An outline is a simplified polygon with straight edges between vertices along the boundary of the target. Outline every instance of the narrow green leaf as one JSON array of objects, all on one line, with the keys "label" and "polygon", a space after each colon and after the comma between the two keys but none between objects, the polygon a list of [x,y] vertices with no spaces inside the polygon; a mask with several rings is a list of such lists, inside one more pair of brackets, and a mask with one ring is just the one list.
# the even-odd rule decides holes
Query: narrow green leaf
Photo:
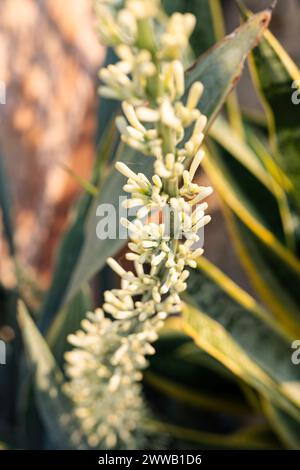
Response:
[{"label": "narrow green leaf", "polygon": [[235,374],[254,388],[269,400],[288,413],[300,422],[300,369],[292,363],[290,342],[268,316],[258,307],[253,298],[251,304],[248,294],[245,301],[243,296],[237,296],[232,282],[223,274],[219,274],[217,267],[210,267],[208,262],[205,270],[191,272],[190,281],[183,316],[183,327],[185,332],[191,336],[200,347],[213,356],[227,367]]},{"label": "narrow green leaf", "polygon": [[230,211],[226,211],[227,220],[237,246],[241,261],[244,265],[254,286],[264,302],[281,323],[283,328],[292,335],[300,334],[299,313],[300,298],[299,291],[299,282],[300,277],[298,271],[294,270],[272,250],[272,245],[265,244],[256,234],[251,231],[247,225]]},{"label": "narrow green leaf", "polygon": [[[166,9],[168,14],[178,11],[184,13],[188,12],[193,14],[197,17],[197,22],[190,42],[195,57],[198,57],[214,46],[217,42],[222,40],[226,34],[222,8],[220,0],[163,0],[163,4]],[[243,136],[243,127],[237,97],[234,91],[228,97],[226,104],[230,123],[240,136]]]},{"label": "narrow green leaf", "polygon": [[63,238],[61,244],[57,258],[52,284],[43,304],[41,314],[41,330],[46,332],[51,322],[52,318],[60,308],[61,302],[65,292],[68,287],[72,273],[76,266],[80,252],[84,243],[85,238],[84,227],[84,222],[88,214],[88,210],[92,203],[92,196],[88,194],[84,194],[73,217],[73,222]]},{"label": "narrow green leaf", "polygon": [[260,94],[268,121],[269,131],[274,157],[281,168],[290,180],[292,185],[292,192],[296,202],[300,208],[300,120],[299,105],[297,105],[300,92],[300,70],[270,31],[266,31],[263,39],[250,56],[250,69],[256,86]]},{"label": "narrow green leaf", "polygon": [[270,177],[268,178],[272,191],[277,199],[279,209],[287,247],[295,254],[297,250],[297,238],[296,233],[297,227],[295,213],[290,202],[287,192],[289,189],[289,182],[285,175],[279,167],[273,158],[269,147],[262,136],[258,137],[256,133],[249,124],[246,127],[246,137],[248,145],[251,147],[265,168]]},{"label": "narrow green leaf", "polygon": [[72,404],[62,389],[64,385],[64,378],[51,353],[47,344],[31,318],[24,304],[20,301],[19,308],[19,323],[26,351],[33,376],[35,391],[35,395],[39,411],[46,428],[49,433],[51,441],[59,449],[73,449],[85,447],[83,436],[79,423],[74,417]]},{"label": "narrow green leaf", "polygon": [[8,181],[4,166],[3,156],[0,149],[0,208],[2,212],[2,216],[4,232],[8,242],[10,253],[13,255],[15,251],[14,244],[14,237],[13,235],[14,231],[11,216],[11,204],[8,187]]},{"label": "narrow green leaf", "polygon": [[80,327],[81,322],[88,312],[92,309],[91,292],[88,286],[84,287],[74,297],[71,302],[66,305],[58,314],[55,318],[47,334],[46,339],[49,346],[58,364],[60,365],[64,363],[64,353],[71,348],[71,347],[67,339],[68,335],[77,331]]},{"label": "narrow green leaf", "polygon": [[211,127],[209,134],[215,141],[231,155],[235,158],[252,174],[259,180],[259,182],[272,191],[272,186],[270,183],[271,177],[265,169],[256,155],[246,142],[239,137],[229,125],[223,117],[219,116],[215,121]]},{"label": "narrow green leaf", "polygon": [[62,163],[60,165],[64,171],[69,174],[71,178],[73,178],[75,182],[77,182],[82,189],[92,196],[96,196],[98,193],[98,188],[95,186],[90,182],[81,177],[79,174],[72,170],[73,169]]},{"label": "narrow green leaf", "polygon": [[225,204],[224,209],[230,224],[234,238],[237,244],[241,260],[244,264],[257,290],[272,311],[282,323],[285,329],[291,333],[299,330],[299,311],[300,299],[298,286],[300,281],[300,263],[298,259],[285,245],[286,239],[282,224],[282,213],[274,194],[251,173],[236,159],[226,151],[218,146],[209,144],[209,150],[208,155],[203,164],[205,169],[210,177],[214,187],[218,192]]},{"label": "narrow green leaf", "polygon": [[[146,386],[151,388],[152,392],[156,391],[169,399],[168,407],[173,408],[174,401],[191,408],[201,409],[206,412],[221,412],[229,416],[243,416],[252,414],[252,410],[247,404],[234,376],[224,367],[197,347],[189,337],[172,329],[166,333],[162,334],[155,346],[156,354],[151,358],[149,368],[145,371],[144,378]],[[168,417],[164,412],[164,418],[173,419],[171,410]]]},{"label": "narrow green leaf", "polygon": [[[53,318],[60,309],[64,300],[66,291],[70,284],[73,272],[77,264],[82,250],[86,240],[86,235],[84,226],[93,202],[94,196],[89,193],[84,193],[76,206],[71,223],[62,240],[57,257],[52,283],[42,306],[40,315],[41,321],[40,327],[42,332],[46,332],[51,323]],[[105,137],[101,142],[98,149],[92,176],[92,185],[99,187],[105,176],[105,172],[104,167],[109,159],[115,139],[115,127],[111,126],[107,131]]]},{"label": "narrow green leaf", "polygon": [[[100,147],[104,137],[107,133],[107,131],[111,126],[114,120],[120,106],[118,101],[102,97],[99,96],[98,101],[97,118],[96,141],[96,146],[100,145]],[[113,49],[108,47],[106,54],[105,60],[102,67],[107,67],[107,65],[115,63],[118,59]]]},{"label": "narrow green leaf", "polygon": [[[193,448],[197,449],[201,448],[210,449],[259,449],[263,450],[270,449],[276,449],[280,448],[272,436],[268,431],[264,425],[255,425],[240,429],[238,431],[224,435],[213,433],[200,431],[196,429],[175,425],[166,422],[156,421],[150,422],[148,427],[152,430],[161,432],[171,436],[176,439],[177,442],[189,444],[189,449]],[[194,448],[190,446],[194,444]]]},{"label": "narrow green leaf", "polygon": [[263,407],[265,412],[268,417],[273,428],[280,438],[285,445],[290,449],[299,450],[300,446],[300,423],[288,414],[282,410],[272,405],[272,403],[266,400],[263,400]]}]

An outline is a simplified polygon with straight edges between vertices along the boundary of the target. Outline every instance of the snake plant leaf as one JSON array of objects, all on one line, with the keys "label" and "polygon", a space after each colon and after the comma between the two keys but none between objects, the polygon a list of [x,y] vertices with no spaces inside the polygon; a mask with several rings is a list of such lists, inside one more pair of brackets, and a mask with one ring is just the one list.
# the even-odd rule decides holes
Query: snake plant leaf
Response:
[{"label": "snake plant leaf", "polygon": [[265,169],[260,160],[252,149],[247,144],[247,143],[238,136],[222,116],[218,116],[218,117],[210,128],[209,135],[225,150],[251,173],[254,177],[258,179],[261,184],[265,185],[268,189],[272,191],[272,186],[270,183],[271,177]]},{"label": "snake plant leaf", "polygon": [[7,324],[14,325],[15,323],[16,306],[17,300],[17,289],[13,288],[14,289],[9,289],[4,286],[0,283],[0,318],[1,324]]},{"label": "snake plant leaf", "polygon": [[[96,146],[101,145],[102,140],[113,121],[114,120],[120,106],[118,101],[102,97],[99,96],[98,103],[98,107],[97,111],[98,113],[97,118],[96,141]],[[110,64],[114,64],[117,62],[118,58],[112,48],[108,48],[106,54],[105,60],[103,66],[106,67]],[[113,151],[111,155],[112,157]]]},{"label": "snake plant leaf", "polygon": [[298,99],[300,91],[300,70],[270,31],[266,31],[263,39],[250,56],[249,61],[254,83],[259,91],[268,121],[271,145],[272,145],[274,157],[283,171],[289,179],[292,185],[292,193],[297,204],[300,208],[300,124],[299,101]]},{"label": "snake plant leaf", "polygon": [[[156,353],[151,359],[149,368],[144,372],[144,382],[147,390],[150,386],[152,393],[158,394],[158,401],[164,403],[160,410],[160,414],[165,420],[172,421],[172,411],[176,404],[177,411],[176,416],[178,417],[180,406],[185,417],[185,408],[215,413],[219,412],[232,417],[232,419],[253,414],[240,389],[233,374],[204,352],[199,349],[189,337],[171,327],[167,332],[162,333],[158,341],[155,345]],[[223,392],[220,397],[220,388]]]},{"label": "snake plant leaf", "polygon": [[282,171],[274,159],[265,136],[257,130],[253,130],[253,126],[248,123],[245,126],[245,133],[246,141],[261,162],[269,176],[268,180],[272,191],[277,200],[278,206],[280,212],[282,225],[285,236],[287,248],[289,248],[293,253],[297,252],[298,237],[297,233],[299,229],[299,220],[296,209],[297,209],[288,196],[288,193],[290,189],[290,183],[286,176]]},{"label": "snake plant leaf", "polygon": [[[78,262],[80,254],[85,242],[86,237],[84,227],[84,225],[94,198],[93,194],[89,192],[85,192],[74,209],[73,216],[69,227],[62,239],[58,254],[51,285],[44,300],[41,310],[40,317],[40,328],[42,332],[46,332],[51,323],[52,319],[60,309],[67,289],[70,283],[73,272]],[[105,176],[105,163],[109,160],[115,141],[116,132],[113,124],[107,130],[104,138],[99,144],[95,161],[92,178],[92,185],[99,187]]]},{"label": "snake plant leaf", "polygon": [[211,123],[223,104],[229,94],[238,82],[242,72],[245,60],[251,50],[257,45],[268,25],[271,17],[270,11],[266,10],[253,16],[247,22],[217,44],[198,59],[192,67],[188,70],[186,78],[186,86],[187,91],[193,83],[198,80],[202,81],[204,85],[204,92],[199,104],[199,108],[209,117],[209,123]]},{"label": "snake plant leaf", "polygon": [[[289,353],[289,345],[288,341],[261,319],[235,302],[230,306],[226,294],[214,284],[210,284],[210,292],[207,288],[207,283],[201,275],[196,282],[198,296],[192,291],[193,297],[187,298],[187,302],[183,317],[183,328],[192,337],[198,345],[221,362],[240,378],[257,390],[265,397],[272,400],[277,406],[284,410],[300,422],[300,413],[299,409],[300,397],[300,378],[298,369],[291,364]],[[205,286],[205,291],[198,286]]]},{"label": "snake plant leaf", "polygon": [[263,396],[288,413],[300,422],[300,369],[292,363],[290,341],[273,321],[254,300],[247,295],[215,267],[206,261],[199,260],[199,265],[202,269],[191,273],[186,303],[183,314],[182,326],[185,332],[191,336],[199,346],[226,366],[236,375],[255,389]]},{"label": "snake plant leaf", "polygon": [[285,331],[289,332],[290,336],[299,335],[300,331],[299,322],[299,271],[291,268],[288,263],[284,263],[281,257],[277,256],[272,249],[272,245],[266,244],[250,230],[247,225],[230,211],[226,211],[226,216],[242,262],[246,268],[252,282],[258,293],[273,314],[277,317]]},{"label": "snake plant leaf", "polygon": [[[230,227],[237,243],[239,253],[247,271],[258,292],[271,310],[282,323],[283,327],[292,334],[299,331],[299,314],[300,296],[298,287],[300,280],[300,263],[297,257],[286,246],[286,242],[279,205],[275,195],[256,177],[253,171],[249,171],[240,159],[232,158],[232,154],[223,147],[209,144],[208,156],[203,163],[204,167],[211,179],[213,185],[218,192],[225,204],[227,220],[232,213]],[[272,187],[271,181],[268,186]],[[270,177],[265,180],[270,181]]]},{"label": "snake plant leaf", "polygon": [[41,417],[48,432],[51,441],[57,449],[68,449],[85,448],[84,435],[81,431],[80,424],[74,417],[72,404],[62,390],[64,383],[63,375],[51,353],[47,344],[29,314],[24,304],[20,301],[18,314],[20,327],[34,382],[36,400]]},{"label": "snake plant leaf", "polygon": [[[194,57],[198,57],[214,46],[217,42],[222,40],[226,34],[225,25],[222,7],[220,0],[164,0],[163,3],[168,14],[178,11],[184,13],[188,12],[194,14],[198,20],[190,41]],[[228,96],[226,104],[229,120],[233,128],[237,131],[240,136],[243,136],[243,127],[241,115],[238,104],[237,97],[234,91]]]},{"label": "snake plant leaf", "polygon": [[[51,284],[42,306],[40,316],[41,320],[40,325],[41,331],[45,333],[50,325],[53,317],[59,311],[64,298],[65,292],[69,285],[72,273],[78,261],[85,239],[85,234],[83,229],[94,195],[95,186],[98,190],[105,176],[106,166],[108,162],[112,159],[118,140],[116,129],[113,121],[113,117],[117,111],[118,107],[118,103],[114,101],[106,99],[102,99],[100,104],[98,100],[97,122],[96,131],[96,152],[92,178],[85,191],[74,210],[73,218],[71,223],[62,240],[59,250]],[[112,49],[108,49],[105,60],[105,64],[111,63],[115,62],[116,58]],[[90,187],[93,191],[88,191]]]},{"label": "snake plant leaf", "polygon": [[300,423],[284,411],[273,405],[270,401],[262,400],[263,409],[271,424],[273,428],[278,435],[282,441],[289,449],[298,450],[300,446]]},{"label": "snake plant leaf", "polygon": [[80,327],[81,322],[85,317],[88,311],[91,311],[92,307],[91,297],[92,295],[89,286],[83,286],[74,297],[69,304],[66,305],[58,314],[55,318],[48,331],[46,337],[47,342],[54,357],[57,363],[60,365],[64,363],[64,353],[71,348],[70,344],[67,339],[68,335],[77,331]]},{"label": "snake plant leaf", "polygon": [[[204,92],[199,105],[202,112],[209,117],[209,125],[224,103],[228,95],[237,82],[241,74],[244,62],[249,52],[258,42],[270,19],[270,14],[267,10],[252,17],[247,23],[240,27],[232,34],[219,43],[208,53],[203,56],[186,72],[186,83],[187,91],[196,80],[202,81],[204,85]],[[117,211],[119,204],[119,198],[122,194],[121,189],[125,179],[114,170],[105,183],[98,197],[94,201],[90,209],[85,225],[86,240],[70,284],[63,300],[68,302],[78,290],[83,282],[87,281],[98,270],[102,268],[108,256],[112,256],[124,245],[124,240],[117,238],[113,240],[109,239],[99,240],[96,235],[96,228],[98,221],[96,217],[97,208],[100,204],[111,203]],[[131,149],[126,147],[118,158],[127,163],[133,170],[151,173],[153,161],[142,158]]]},{"label": "snake plant leaf", "polygon": [[271,450],[280,449],[280,446],[265,424],[256,424],[245,427],[241,427],[234,432],[223,435],[217,433],[200,431],[197,429],[180,426],[156,420],[149,425],[150,430],[155,430],[159,432],[175,439],[175,444],[176,448],[184,447],[182,448],[195,449],[204,448],[214,450],[226,449],[235,450]]},{"label": "snake plant leaf", "polygon": [[85,193],[80,201],[73,220],[69,229],[64,236],[62,240],[58,255],[54,273],[51,285],[42,307],[41,314],[41,322],[40,327],[42,332],[45,332],[48,328],[51,322],[52,316],[59,310],[63,296],[68,285],[73,271],[78,261],[78,257],[83,244],[85,236],[84,232],[83,225],[93,198],[90,194]]},{"label": "snake plant leaf", "polygon": [[[296,233],[295,214],[291,209],[289,201],[286,192],[288,185],[288,181],[274,160],[266,143],[262,137],[258,138],[249,125],[245,127],[246,132],[245,134],[246,140],[242,139],[227,123],[225,119],[220,116],[214,123],[210,130],[210,135],[224,150],[238,161],[243,167],[255,177],[259,181],[251,189],[264,185],[268,191],[266,193],[271,192],[275,199],[272,203],[277,203],[278,209],[276,208],[274,215],[280,213],[280,220],[276,221],[276,226],[282,226],[284,233],[286,245],[291,251],[295,252],[297,243],[296,238]],[[256,202],[255,194],[254,190],[254,196],[249,194],[248,198],[249,202]],[[269,209],[262,214],[262,220],[267,219],[269,214]],[[259,211],[265,207],[260,201],[265,199],[261,197],[258,206]],[[241,186],[241,191],[247,189],[245,180]],[[240,174],[236,183],[238,186],[242,179]],[[241,175],[247,173],[240,168]],[[225,165],[227,161],[225,158]]]},{"label": "snake plant leaf", "polygon": [[14,231],[11,216],[11,205],[10,201],[8,185],[7,176],[4,165],[4,159],[0,149],[0,209],[2,213],[2,217],[4,234],[8,242],[8,244],[11,255],[14,255],[15,250],[14,243],[14,238],[13,233]]}]

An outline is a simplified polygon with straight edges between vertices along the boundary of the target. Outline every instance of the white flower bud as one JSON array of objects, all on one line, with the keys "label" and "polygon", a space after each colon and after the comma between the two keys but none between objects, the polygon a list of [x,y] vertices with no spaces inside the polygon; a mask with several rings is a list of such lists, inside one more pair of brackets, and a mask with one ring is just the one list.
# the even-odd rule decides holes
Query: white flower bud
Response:
[{"label": "white flower bud", "polygon": [[183,66],[181,62],[177,60],[173,62],[173,68],[174,78],[176,89],[176,93],[178,97],[181,97],[184,93],[185,89],[184,72]]},{"label": "white flower bud", "polygon": [[146,107],[138,107],[136,110],[136,114],[139,120],[145,122],[157,122],[159,119],[159,112],[156,110]]},{"label": "white flower bud", "polygon": [[194,82],[189,91],[186,107],[190,110],[192,110],[197,107],[199,101],[202,95],[204,88],[203,84],[200,82]]},{"label": "white flower bud", "polygon": [[129,178],[131,178],[138,181],[138,176],[131,170],[129,168],[125,163],[121,162],[117,162],[115,165],[115,168],[121,173]]},{"label": "white flower bud", "polygon": [[165,99],[164,99],[161,105],[160,111],[161,113],[161,119],[163,124],[176,130],[180,128],[181,124],[180,120],[176,117],[174,109],[171,104],[169,100]]},{"label": "white flower bud", "polygon": [[121,277],[127,272],[112,258],[110,257],[107,259],[107,263],[111,268],[114,271]]},{"label": "white flower bud", "polygon": [[128,102],[124,101],[122,104],[122,108],[126,117],[131,125],[133,127],[137,130],[143,133],[146,131],[145,127],[141,124],[136,115],[133,105],[129,104]]},{"label": "white flower bud", "polygon": [[192,181],[199,166],[205,154],[206,153],[202,150],[199,150],[196,154],[191,164],[189,172],[190,176],[190,180]]}]

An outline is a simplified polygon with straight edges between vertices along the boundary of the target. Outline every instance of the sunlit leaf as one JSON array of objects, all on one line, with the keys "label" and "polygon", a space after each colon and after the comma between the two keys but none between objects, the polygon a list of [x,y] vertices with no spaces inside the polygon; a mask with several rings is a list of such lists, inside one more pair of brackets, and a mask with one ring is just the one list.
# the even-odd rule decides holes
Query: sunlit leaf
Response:
[{"label": "sunlit leaf", "polygon": [[300,369],[291,362],[291,344],[289,339],[283,335],[278,326],[256,303],[253,299],[238,288],[223,274],[207,262],[202,265],[202,270],[191,274],[182,325],[185,332],[191,335],[199,346],[218,360],[227,367],[235,374],[296,419],[300,421]]},{"label": "sunlit leaf", "polygon": [[291,332],[299,331],[299,308],[300,300],[298,287],[300,279],[300,263],[297,257],[285,246],[286,242],[279,205],[274,194],[239,161],[225,150],[214,145],[209,145],[208,157],[203,162],[204,167],[211,179],[213,186],[218,192],[225,204],[224,209],[229,208],[225,211],[228,221],[231,214],[230,221],[230,227],[237,243],[240,256],[256,288],[273,313],[281,320],[284,327]]},{"label": "sunlit leaf", "polygon": [[[299,208],[300,204],[300,115],[297,105],[300,94],[300,70],[270,31],[266,31],[263,39],[250,56],[250,69],[254,78],[254,82],[260,94],[268,121],[270,137],[274,158],[292,183],[292,192]],[[245,17],[249,17],[250,13],[244,10],[243,12]]]}]

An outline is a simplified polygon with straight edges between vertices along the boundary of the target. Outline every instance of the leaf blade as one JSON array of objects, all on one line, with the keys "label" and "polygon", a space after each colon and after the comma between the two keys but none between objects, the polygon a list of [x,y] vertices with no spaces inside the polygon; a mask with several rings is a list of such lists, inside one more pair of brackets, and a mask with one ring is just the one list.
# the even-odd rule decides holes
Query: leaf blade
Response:
[{"label": "leaf blade", "polygon": [[277,325],[272,323],[272,319],[266,315],[261,315],[261,308],[257,310],[255,300],[250,308],[237,301],[222,282],[216,283],[215,277],[210,274],[209,263],[205,271],[192,272],[186,299],[187,304],[183,314],[183,330],[192,337],[200,347],[210,354],[227,367],[235,374],[257,390],[268,399],[270,399],[299,421],[300,417],[300,370],[291,362],[290,340],[284,336]]},{"label": "leaf blade", "polygon": [[64,379],[62,373],[56,363],[47,345],[30,316],[24,304],[19,301],[18,318],[20,327],[22,334],[25,347],[33,376],[35,388],[37,404],[44,423],[49,433],[51,440],[57,448],[64,449],[68,448],[73,449],[81,446],[85,447],[84,440],[79,423],[73,414],[73,407],[71,402],[62,390],[64,383]]}]

